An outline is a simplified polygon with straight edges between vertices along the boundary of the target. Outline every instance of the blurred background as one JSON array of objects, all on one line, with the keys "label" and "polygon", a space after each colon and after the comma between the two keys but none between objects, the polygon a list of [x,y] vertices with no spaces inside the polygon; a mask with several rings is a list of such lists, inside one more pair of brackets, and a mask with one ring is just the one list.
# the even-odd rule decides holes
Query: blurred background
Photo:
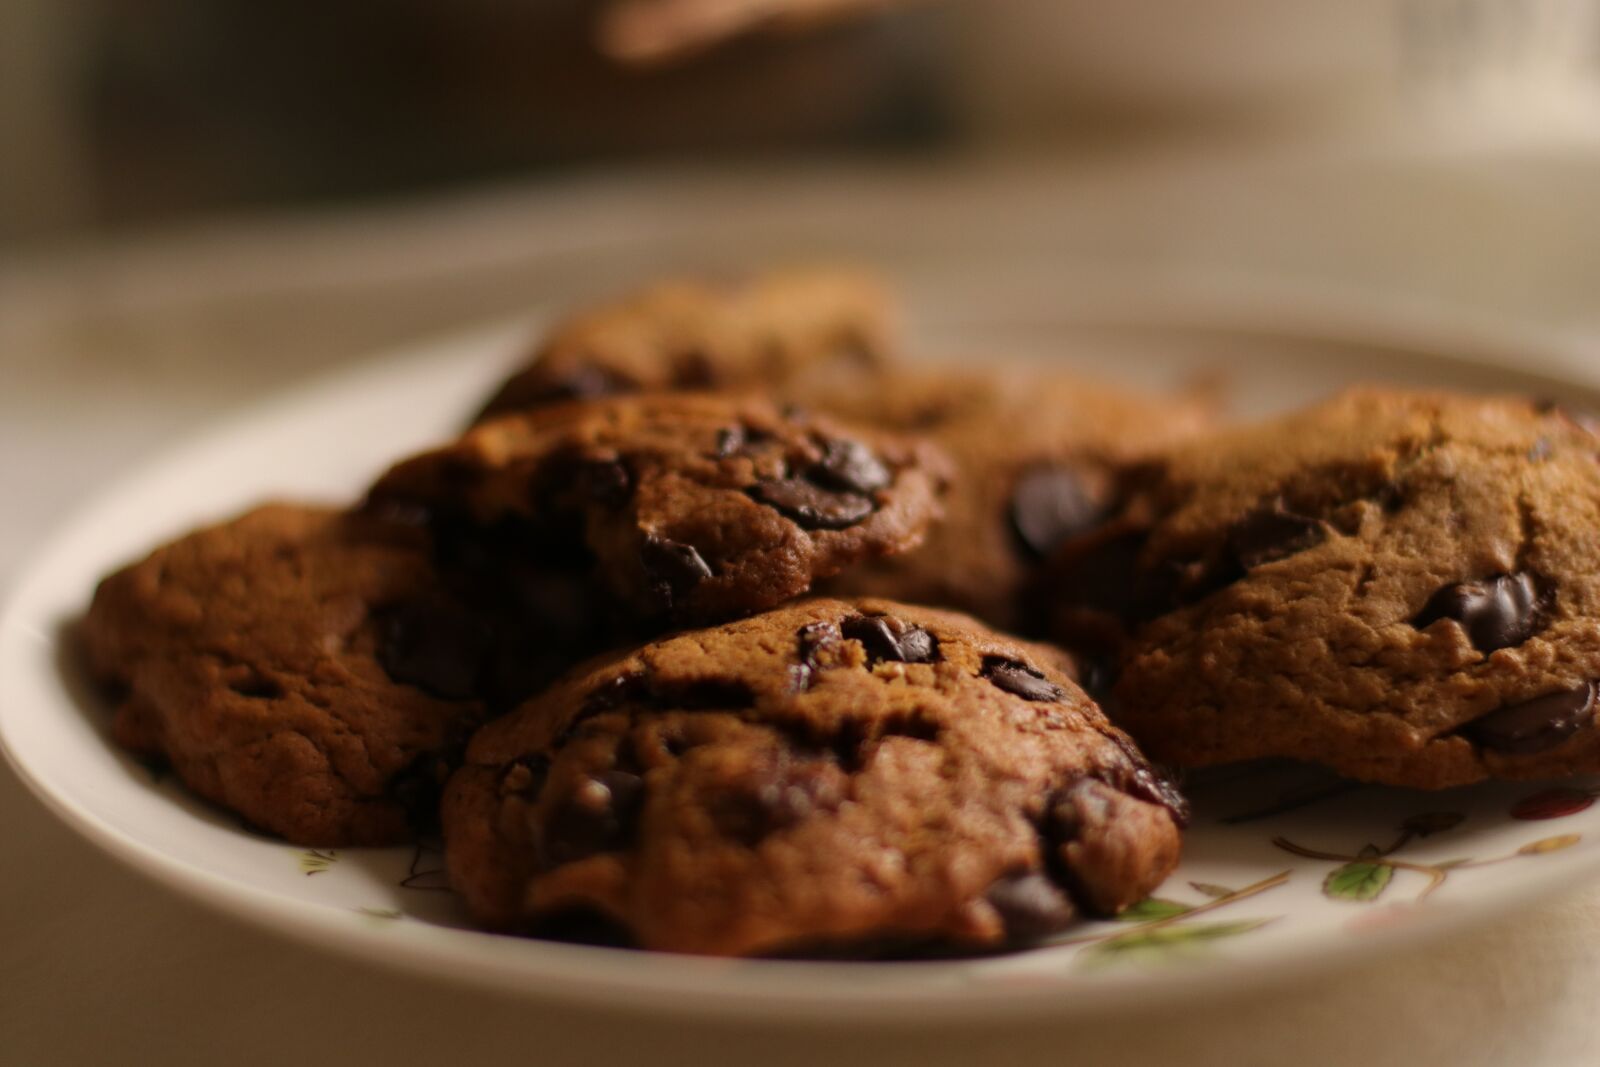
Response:
[{"label": "blurred background", "polygon": [[380,7],[348,0],[262,4],[236,0],[6,0],[0,7],[1,236],[11,245],[150,229],[242,212],[360,204],[497,183],[539,180],[650,165],[830,157],[941,156],[1059,147],[1099,153],[1250,137],[1307,139],[1406,126],[1413,137],[1474,124],[1510,135],[1596,127],[1600,102],[1600,22],[1589,0],[1213,0],[1098,4],[1083,0],[614,0],[536,0],[529,2],[395,0]]},{"label": "blurred background", "polygon": [[396,0],[380,5],[342,0],[0,0],[0,452],[0,492],[34,502],[34,521],[0,526],[0,554],[20,547],[73,499],[158,445],[317,369],[432,334],[611,293],[655,274],[802,259],[860,259],[888,270],[923,308],[959,305],[948,297],[1041,278],[1086,315],[1161,315],[1255,330],[1369,335],[1597,365],[1600,190],[1600,0],[592,0]]}]

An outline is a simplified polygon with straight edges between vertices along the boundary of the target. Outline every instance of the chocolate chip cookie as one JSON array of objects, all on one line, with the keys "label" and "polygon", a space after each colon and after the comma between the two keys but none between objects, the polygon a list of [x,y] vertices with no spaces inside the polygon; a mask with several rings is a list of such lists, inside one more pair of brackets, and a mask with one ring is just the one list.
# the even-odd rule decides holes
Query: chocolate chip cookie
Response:
[{"label": "chocolate chip cookie", "polygon": [[190,788],[256,826],[299,844],[322,846],[386,844],[406,840],[415,824],[431,822],[451,756],[482,716],[472,678],[459,664],[476,662],[484,636],[437,586],[425,537],[419,532],[315,507],[267,506],[173,542],[101,582],[81,629],[94,673],[118,694],[113,736],[135,752],[163,758]]},{"label": "chocolate chip cookie", "polygon": [[495,929],[554,934],[602,931],[638,947],[717,955],[874,953],[889,949],[991,950],[1028,944],[1066,928],[1079,914],[1108,915],[1147,895],[1177,864],[1182,801],[1072,682],[1062,653],[997,635],[964,616],[884,601],[812,599],[715,629],[683,633],[582,666],[520,709],[480,730],[447,790],[443,814],[450,878],[477,918]]},{"label": "chocolate chip cookie", "polygon": [[658,632],[663,625],[717,621],[763,610],[806,591],[814,581],[860,561],[913,548],[939,513],[938,497],[946,477],[946,460],[930,445],[780,409],[758,397],[683,393],[630,395],[572,402],[485,423],[449,446],[402,463],[384,476],[370,492],[370,508],[388,514],[415,512],[434,526],[496,532],[503,552],[544,573],[588,575],[594,598],[607,598],[620,618],[638,630]]},{"label": "chocolate chip cookie", "polygon": [[1192,436],[1212,422],[1215,404],[1204,393],[1144,394],[1051,371],[1010,368],[982,373],[927,367],[888,371],[877,389],[827,382],[802,397],[807,404],[866,424],[925,434],[954,458],[958,469],[945,500],[946,520],[931,531],[922,549],[851,569],[826,587],[829,593],[878,596],[958,608],[1006,630],[1031,629],[1022,595],[1040,564],[1061,543],[1105,521],[1117,502],[1118,486],[1126,471],[1156,450]]},{"label": "chocolate chip cookie", "polygon": [[478,416],[479,420],[564,400],[642,391],[763,387],[778,389],[812,376],[853,376],[887,362],[894,347],[894,325],[889,300],[879,282],[856,271],[812,269],[773,273],[738,282],[679,281],[658,284],[620,302],[599,306],[556,327],[527,366],[502,385]]},{"label": "chocolate chip cookie", "polygon": [[1060,637],[1071,644],[1123,633],[1113,713],[1156,758],[1190,766],[1276,755],[1321,762],[1356,778],[1436,789],[1485,779],[1553,777],[1600,771],[1600,731],[1595,730],[1600,628],[1600,441],[1584,422],[1557,407],[1522,400],[1368,390],[1349,393],[1299,414],[1221,434],[1172,457],[1107,528],[1062,550],[1050,589]]}]

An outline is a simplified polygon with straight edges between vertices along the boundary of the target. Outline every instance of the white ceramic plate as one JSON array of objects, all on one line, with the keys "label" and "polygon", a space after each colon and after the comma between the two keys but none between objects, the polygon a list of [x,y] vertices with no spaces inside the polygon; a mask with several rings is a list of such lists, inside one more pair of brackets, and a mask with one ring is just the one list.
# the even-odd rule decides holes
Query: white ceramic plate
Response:
[{"label": "white ceramic plate", "polygon": [[[121,859],[200,901],[303,941],[381,963],[538,996],[699,1014],[829,1019],[1055,1014],[1155,1005],[1363,959],[1532,900],[1600,872],[1600,781],[1487,786],[1434,794],[1365,787],[1326,792],[1330,781],[1302,768],[1227,769],[1190,784],[1197,814],[1179,873],[1127,921],[1089,925],[1055,945],[1012,956],[962,961],[858,964],[710,960],[544,943],[471,931],[440,881],[436,849],[304,851],[250,833],[120,752],[107,738],[107,710],[86,684],[62,628],[81,612],[98,576],[168,537],[272,495],[346,500],[394,457],[448,434],[514,356],[528,328],[525,323],[427,345],[283,397],[194,441],[99,498],[57,534],[28,569],[0,623],[0,738],[22,777],[66,822]],[[1151,383],[1219,372],[1230,381],[1240,412],[1252,414],[1300,403],[1354,380],[1522,390],[1595,405],[1596,395],[1582,384],[1519,372],[1480,353],[1470,362],[1374,341],[1272,337],[1240,331],[1106,324],[1066,318],[1046,286],[980,307],[932,302],[922,323],[930,347],[950,353],[979,348],[1057,359],[1110,376]],[[1268,810],[1297,791],[1326,796],[1275,814]]]}]

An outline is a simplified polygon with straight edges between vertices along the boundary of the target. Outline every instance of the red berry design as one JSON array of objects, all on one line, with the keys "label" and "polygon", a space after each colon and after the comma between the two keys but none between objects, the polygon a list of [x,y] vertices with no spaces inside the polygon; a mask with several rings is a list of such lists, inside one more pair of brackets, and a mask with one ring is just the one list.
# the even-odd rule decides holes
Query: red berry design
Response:
[{"label": "red berry design", "polygon": [[1595,801],[1594,794],[1583,790],[1568,788],[1554,788],[1524,797],[1513,805],[1509,812],[1512,817],[1522,820],[1538,820],[1558,818],[1578,813],[1590,807]]}]

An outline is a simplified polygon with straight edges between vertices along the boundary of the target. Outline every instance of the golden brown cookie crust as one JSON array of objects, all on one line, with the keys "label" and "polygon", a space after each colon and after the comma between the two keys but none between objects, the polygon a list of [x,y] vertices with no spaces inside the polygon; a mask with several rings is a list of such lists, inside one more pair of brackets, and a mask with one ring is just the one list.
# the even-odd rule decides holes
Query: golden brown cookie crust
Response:
[{"label": "golden brown cookie crust", "polygon": [[1600,669],[1600,439],[1561,410],[1519,399],[1359,389],[1295,415],[1216,436],[1204,448],[1180,452],[1131,502],[1120,526],[1065,551],[1056,572],[1057,617],[1069,642],[1118,613],[1131,630],[1115,692],[1116,716],[1156,758],[1189,766],[1277,755],[1321,762],[1357,778],[1436,789],[1491,778],[1555,777],[1600,770],[1600,737],[1594,727],[1595,685]]},{"label": "golden brown cookie crust", "polygon": [[299,844],[322,846],[385,844],[409,839],[414,818],[427,816],[437,794],[437,761],[476,725],[482,709],[467,695],[440,696],[391,677],[383,663],[384,612],[436,594],[425,543],[418,534],[320,508],[271,504],[175,541],[101,582],[81,629],[94,674],[122,694],[113,727],[115,739],[135,752],[163,758],[194,792],[241,815],[249,824]]},{"label": "golden brown cookie crust", "polygon": [[540,930],[575,912],[601,916],[643,948],[722,955],[835,952],[930,943],[969,952],[1024,944],[1059,930],[1081,912],[1112,913],[1149,893],[1175,865],[1180,845],[1173,793],[1072,682],[1060,652],[997,635],[965,616],[885,602],[812,599],[718,628],[681,634],[583,666],[520,709],[480,730],[446,794],[444,820],[450,878],[480,922],[507,930]]}]

